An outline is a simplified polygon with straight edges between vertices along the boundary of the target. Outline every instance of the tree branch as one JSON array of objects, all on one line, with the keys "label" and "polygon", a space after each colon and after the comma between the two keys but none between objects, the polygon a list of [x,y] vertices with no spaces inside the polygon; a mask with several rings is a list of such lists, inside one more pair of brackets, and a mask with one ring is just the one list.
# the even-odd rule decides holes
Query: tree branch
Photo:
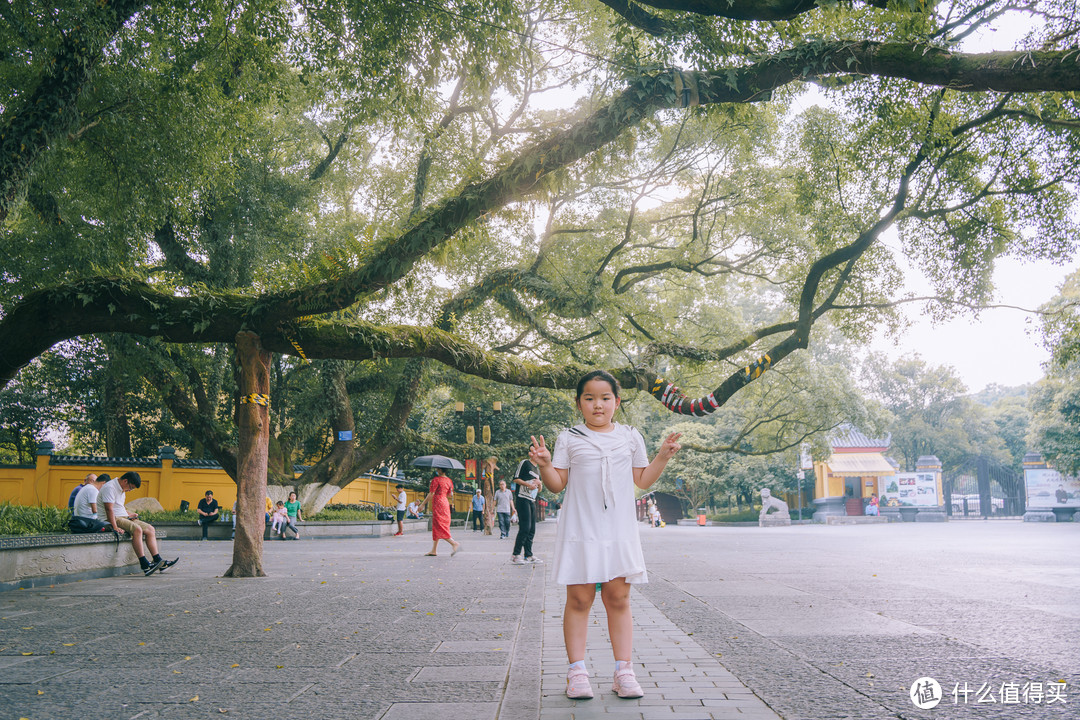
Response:
[{"label": "tree branch", "polygon": [[[791,19],[814,9],[818,6],[817,0],[638,0],[643,4],[657,9],[683,12],[712,17],[721,17],[737,20],[747,20],[770,21]],[[887,6],[887,0],[864,0],[865,4],[882,8]]]},{"label": "tree branch", "polygon": [[[467,185],[458,195],[447,199],[421,215],[413,226],[400,236],[382,239],[354,272],[322,283],[271,295],[261,299],[251,313],[255,323],[329,312],[349,306],[362,294],[377,291],[408,274],[418,260],[462,228],[483,215],[534,191],[543,177],[595,151],[658,110],[683,107],[684,94],[675,92],[675,74],[667,72],[638,78],[608,104],[588,118],[522,151],[509,165],[486,180]],[[1008,91],[1023,92],[1080,90],[1077,53],[1043,51],[972,54],[953,53],[934,47],[895,43],[815,43],[783,51],[753,65],[716,72],[677,73],[681,82],[695,87],[701,104],[754,102],[792,81],[839,73],[890,77],[965,91]]]},{"label": "tree branch", "polygon": [[600,0],[629,23],[655,37],[663,37],[673,31],[673,25],[664,19],[647,11],[638,4],[627,0]]}]

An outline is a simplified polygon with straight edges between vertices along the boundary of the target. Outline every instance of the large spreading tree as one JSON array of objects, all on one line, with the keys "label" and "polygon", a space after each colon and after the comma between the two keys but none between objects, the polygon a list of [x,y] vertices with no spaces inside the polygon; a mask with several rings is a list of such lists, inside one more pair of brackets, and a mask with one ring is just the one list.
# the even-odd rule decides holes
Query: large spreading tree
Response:
[{"label": "large spreading tree", "polygon": [[[471,3],[253,2],[227,8],[213,2],[109,2],[25,2],[0,8],[0,183],[4,287],[0,294],[0,384],[58,344],[93,335],[108,339],[111,353],[131,359],[191,436],[234,475],[239,485],[239,528],[230,575],[261,575],[261,502],[268,476],[286,474],[281,445],[324,423],[335,432],[309,477],[315,495],[333,490],[421,436],[405,431],[416,396],[433,361],[466,377],[525,387],[567,389],[587,366],[609,366],[627,388],[646,391],[677,414],[708,415],[809,346],[816,326],[827,323],[858,339],[890,316],[902,282],[898,252],[927,271],[939,297],[977,304],[990,296],[993,261],[1004,254],[1063,258],[1076,235],[1069,213],[1078,178],[1080,62],[1075,7],[1068,1],[850,2],[487,0]],[[983,51],[964,44],[1007,12],[1036,20],[1016,47]],[[813,83],[825,101],[805,105],[800,92]]]}]

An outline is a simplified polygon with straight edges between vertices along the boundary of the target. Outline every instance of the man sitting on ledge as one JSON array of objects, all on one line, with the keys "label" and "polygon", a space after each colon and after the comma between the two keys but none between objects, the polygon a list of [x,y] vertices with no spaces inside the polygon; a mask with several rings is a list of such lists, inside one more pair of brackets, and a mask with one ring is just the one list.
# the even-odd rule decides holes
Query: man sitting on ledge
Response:
[{"label": "man sitting on ledge", "polygon": [[[98,498],[98,514],[100,519],[107,522],[116,533],[128,532],[132,539],[132,545],[144,574],[148,576],[159,570],[163,571],[175,564],[179,558],[168,560],[163,559],[158,552],[155,528],[147,522],[139,520],[137,513],[130,513],[125,509],[126,492],[141,487],[141,478],[137,472],[129,471],[119,478],[110,480],[101,488]],[[148,562],[144,553],[144,541],[153,558]]]},{"label": "man sitting on ledge", "polygon": [[80,487],[74,503],[69,528],[76,533],[108,532],[112,529],[107,523],[98,519],[98,496],[103,485],[111,479],[108,474],[95,475],[91,474],[87,478],[86,483]]}]

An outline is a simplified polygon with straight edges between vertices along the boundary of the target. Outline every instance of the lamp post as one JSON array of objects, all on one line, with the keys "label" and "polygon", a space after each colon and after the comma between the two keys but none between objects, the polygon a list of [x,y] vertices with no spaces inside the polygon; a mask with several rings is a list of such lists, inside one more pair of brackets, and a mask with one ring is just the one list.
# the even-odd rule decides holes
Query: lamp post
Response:
[{"label": "lamp post", "polygon": [[[476,437],[479,435],[483,444],[490,444],[491,440],[491,433],[490,426],[483,424],[483,420],[484,408],[479,406],[475,409],[476,415],[476,423],[475,427],[470,421],[466,426],[466,443],[471,445],[476,443]],[[464,402],[457,402],[455,405],[455,413],[464,420],[466,410]],[[501,401],[493,401],[491,412],[498,414],[502,412],[502,405]]]},{"label": "lamp post", "polygon": [[[494,472],[485,473],[482,464],[483,459],[478,447],[476,452],[480,485],[485,502],[484,521],[484,534],[490,534],[494,519]],[[484,408],[480,406],[476,407],[476,422],[475,427],[469,420],[465,420],[465,414],[466,410],[464,402],[456,402],[454,412],[466,422],[466,444],[475,445],[478,434],[483,445],[491,445],[491,426],[483,424]],[[502,401],[493,401],[491,412],[498,414],[502,412]]]}]

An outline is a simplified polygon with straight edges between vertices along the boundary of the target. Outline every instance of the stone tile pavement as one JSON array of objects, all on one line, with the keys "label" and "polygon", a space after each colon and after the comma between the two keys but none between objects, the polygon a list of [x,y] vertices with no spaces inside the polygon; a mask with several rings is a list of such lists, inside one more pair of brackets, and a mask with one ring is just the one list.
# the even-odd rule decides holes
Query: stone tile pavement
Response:
[{"label": "stone tile pavement", "polygon": [[562,610],[565,597],[562,587],[549,582],[545,595],[541,720],[572,719],[694,720],[717,719],[771,720],[779,717],[715,658],[675,625],[650,601],[634,588],[631,592],[631,606],[634,619],[634,659],[635,673],[645,693],[642,699],[621,699],[611,691],[614,666],[603,605],[598,592],[592,610],[585,661],[590,672],[595,697],[588,700],[571,700],[565,696],[567,662],[562,635]]},{"label": "stone tile pavement", "polygon": [[[651,583],[633,590],[636,671],[648,694],[641,700],[621,700],[608,691],[613,667],[601,600],[596,600],[587,656],[597,697],[573,703],[563,695],[566,663],[561,635],[562,589],[547,581],[550,565],[510,566],[510,541],[456,530],[465,547],[457,556],[422,557],[430,545],[424,535],[266,544],[267,579],[221,579],[231,556],[231,544],[165,541],[166,554],[184,558],[164,576],[127,576],[0,593],[0,718],[267,718],[407,720],[548,720],[556,718],[785,718],[804,720],[939,719],[1066,720],[1079,717],[1080,566],[1075,559],[1079,526],[953,523],[844,527],[641,529]],[[1061,703],[958,704],[946,697],[937,710],[917,710],[907,697],[908,685],[923,673],[938,678],[948,694],[955,682],[1063,682],[1067,689]],[[539,526],[536,554],[548,558],[556,525],[549,521]]]},{"label": "stone tile pavement", "polygon": [[[370,718],[374,720],[537,720],[541,718],[776,718],[743,684],[637,592],[634,598],[638,672],[648,695],[642,700],[621,700],[609,692],[611,662],[602,603],[597,600],[589,663],[600,672],[598,697],[589,704],[572,704],[564,695],[565,656],[561,635],[563,589],[546,583],[549,565],[517,566],[509,564],[510,541],[458,530],[464,549],[456,556],[422,557],[430,545],[425,537],[324,540],[265,544],[266,579],[221,579],[232,552],[228,542],[165,541],[166,555],[181,554],[181,563],[164,575],[110,578],[0,594],[0,718]],[[538,556],[549,554],[555,523],[541,524],[537,544]]]}]

